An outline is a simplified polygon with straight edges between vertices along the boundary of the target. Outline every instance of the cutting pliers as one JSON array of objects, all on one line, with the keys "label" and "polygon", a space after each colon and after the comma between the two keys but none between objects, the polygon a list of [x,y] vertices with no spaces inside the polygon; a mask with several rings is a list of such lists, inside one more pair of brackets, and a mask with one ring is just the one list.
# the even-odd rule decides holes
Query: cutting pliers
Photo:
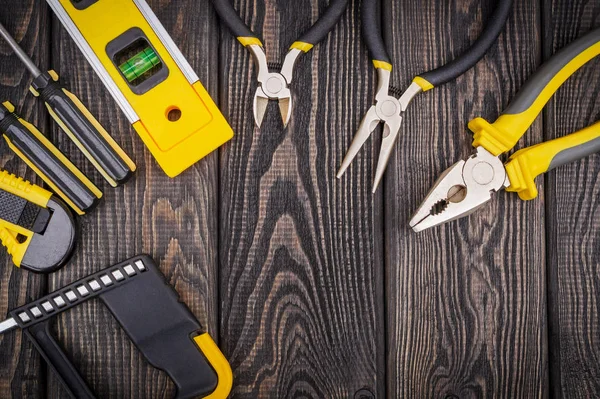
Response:
[{"label": "cutting pliers", "polygon": [[543,108],[559,87],[578,69],[600,53],[600,27],[573,42],[555,54],[531,77],[501,116],[493,124],[477,117],[469,123],[469,129],[474,132],[473,145],[477,151],[466,160],[462,160],[447,169],[438,180],[410,222],[410,226],[417,232],[467,215],[477,210],[491,199],[493,193],[503,189],[517,193],[522,200],[534,199],[538,193],[534,179],[539,175],[559,166],[575,161],[600,151],[600,121],[576,133],[516,151],[504,165],[500,156],[514,148],[519,140],[529,128]]},{"label": "cutting pliers", "polygon": [[372,105],[362,120],[337,174],[338,179],[344,174],[362,147],[380,122],[384,124],[383,137],[372,191],[375,192],[383,176],[393,148],[398,136],[404,113],[412,100],[418,93],[427,91],[437,86],[453,80],[464,73],[477,63],[485,54],[498,37],[506,22],[512,6],[512,0],[499,0],[498,4],[485,29],[471,47],[458,58],[436,69],[426,72],[415,77],[410,85],[399,98],[389,92],[394,91],[390,85],[392,66],[391,60],[387,52],[381,32],[379,23],[378,0],[362,0],[362,16],[363,36],[373,59],[373,63],[378,75],[378,82],[374,105]]},{"label": "cutting pliers", "polygon": [[214,7],[221,19],[238,39],[253,55],[257,69],[258,86],[254,96],[253,107],[254,118],[257,126],[261,126],[269,100],[277,100],[284,126],[288,124],[292,108],[292,98],[289,86],[292,82],[295,63],[301,53],[305,53],[311,50],[313,46],[321,42],[334,27],[347,7],[348,0],[330,0],[330,4],[324,13],[312,27],[291,45],[279,72],[270,71],[263,45],[261,41],[242,20],[234,8],[230,0],[212,0]]}]

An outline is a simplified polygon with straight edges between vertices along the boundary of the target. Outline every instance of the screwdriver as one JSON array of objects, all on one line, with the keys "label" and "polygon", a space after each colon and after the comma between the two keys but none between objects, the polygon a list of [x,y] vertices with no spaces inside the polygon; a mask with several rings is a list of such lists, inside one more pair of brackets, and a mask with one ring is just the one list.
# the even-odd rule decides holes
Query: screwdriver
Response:
[{"label": "screwdriver", "polygon": [[102,196],[102,192],[32,124],[24,120],[14,112],[14,106],[8,101],[0,104],[0,130],[8,144],[9,148],[41,177],[49,186],[57,194],[78,214],[82,215],[93,209],[97,204]]},{"label": "screwdriver", "polygon": [[135,164],[74,94],[65,89],[59,80],[58,74],[53,69],[43,74],[0,23],[0,34],[34,77],[30,90],[34,95],[44,101],[49,112],[55,121],[77,146],[111,186],[115,187],[126,182],[133,174],[136,168]]}]

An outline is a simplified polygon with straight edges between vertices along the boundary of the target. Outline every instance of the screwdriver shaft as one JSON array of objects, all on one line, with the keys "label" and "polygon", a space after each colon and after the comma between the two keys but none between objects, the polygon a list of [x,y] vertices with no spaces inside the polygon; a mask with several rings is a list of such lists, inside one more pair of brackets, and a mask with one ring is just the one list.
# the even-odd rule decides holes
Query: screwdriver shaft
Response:
[{"label": "screwdriver shaft", "polygon": [[0,323],[0,334],[2,334],[18,327],[18,325],[14,318],[11,317],[1,322]]},{"label": "screwdriver shaft", "polygon": [[42,74],[39,69],[27,55],[20,47],[11,35],[7,31],[1,23],[0,26],[0,34],[13,50],[15,53],[24,64],[33,76],[35,78]]}]

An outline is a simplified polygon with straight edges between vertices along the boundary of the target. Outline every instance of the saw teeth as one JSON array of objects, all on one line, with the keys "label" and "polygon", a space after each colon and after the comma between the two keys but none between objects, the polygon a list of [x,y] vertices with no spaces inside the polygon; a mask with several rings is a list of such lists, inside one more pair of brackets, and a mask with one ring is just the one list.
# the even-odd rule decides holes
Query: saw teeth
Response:
[{"label": "saw teeth", "polygon": [[433,205],[431,208],[430,214],[433,216],[439,215],[440,214],[446,210],[449,204],[449,200],[443,199]]}]

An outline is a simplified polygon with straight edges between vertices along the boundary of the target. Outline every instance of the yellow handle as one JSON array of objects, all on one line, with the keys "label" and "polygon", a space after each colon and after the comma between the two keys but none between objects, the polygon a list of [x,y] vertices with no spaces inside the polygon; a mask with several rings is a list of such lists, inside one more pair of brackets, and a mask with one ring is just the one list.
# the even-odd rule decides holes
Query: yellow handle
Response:
[{"label": "yellow handle", "polygon": [[[0,171],[0,189],[17,196],[25,199],[41,207],[45,207],[52,194],[48,191],[8,172],[6,171]],[[2,219],[0,219],[0,240],[2,245],[6,247],[8,252],[11,256],[14,264],[19,267],[34,233],[31,231]],[[18,234],[26,238],[22,241],[17,240]]]},{"label": "yellow handle", "polygon": [[573,134],[520,150],[514,153],[505,165],[510,184],[506,191],[517,192],[522,200],[530,200],[536,198],[538,194],[535,179],[539,175],[559,166],[578,160],[600,151],[600,121]]},{"label": "yellow handle", "polygon": [[212,393],[204,397],[206,399],[225,399],[228,397],[233,385],[233,376],[231,368],[227,360],[218,347],[212,338],[207,332],[194,338],[194,340],[200,349],[217,374],[218,378],[217,386]]},{"label": "yellow handle", "polygon": [[[3,246],[6,247],[8,254],[11,255],[14,265],[20,267],[21,263],[31,239],[34,233],[30,231],[21,228],[24,232],[17,232],[16,230],[12,230],[8,227],[19,227],[0,219],[0,240]],[[19,233],[27,238],[25,241],[20,243],[16,238]]]},{"label": "yellow handle", "polygon": [[34,185],[20,177],[15,176],[7,171],[0,171],[0,189],[25,199],[41,207],[46,207],[52,193],[38,186]]},{"label": "yellow handle", "polygon": [[476,118],[469,123],[469,129],[474,132],[473,147],[482,146],[492,154],[497,156],[512,149],[534,121],[545,105],[563,83],[581,67],[595,57],[600,54],[600,27],[573,42],[555,54],[529,79],[509,106],[499,118],[492,124],[481,118]]}]

